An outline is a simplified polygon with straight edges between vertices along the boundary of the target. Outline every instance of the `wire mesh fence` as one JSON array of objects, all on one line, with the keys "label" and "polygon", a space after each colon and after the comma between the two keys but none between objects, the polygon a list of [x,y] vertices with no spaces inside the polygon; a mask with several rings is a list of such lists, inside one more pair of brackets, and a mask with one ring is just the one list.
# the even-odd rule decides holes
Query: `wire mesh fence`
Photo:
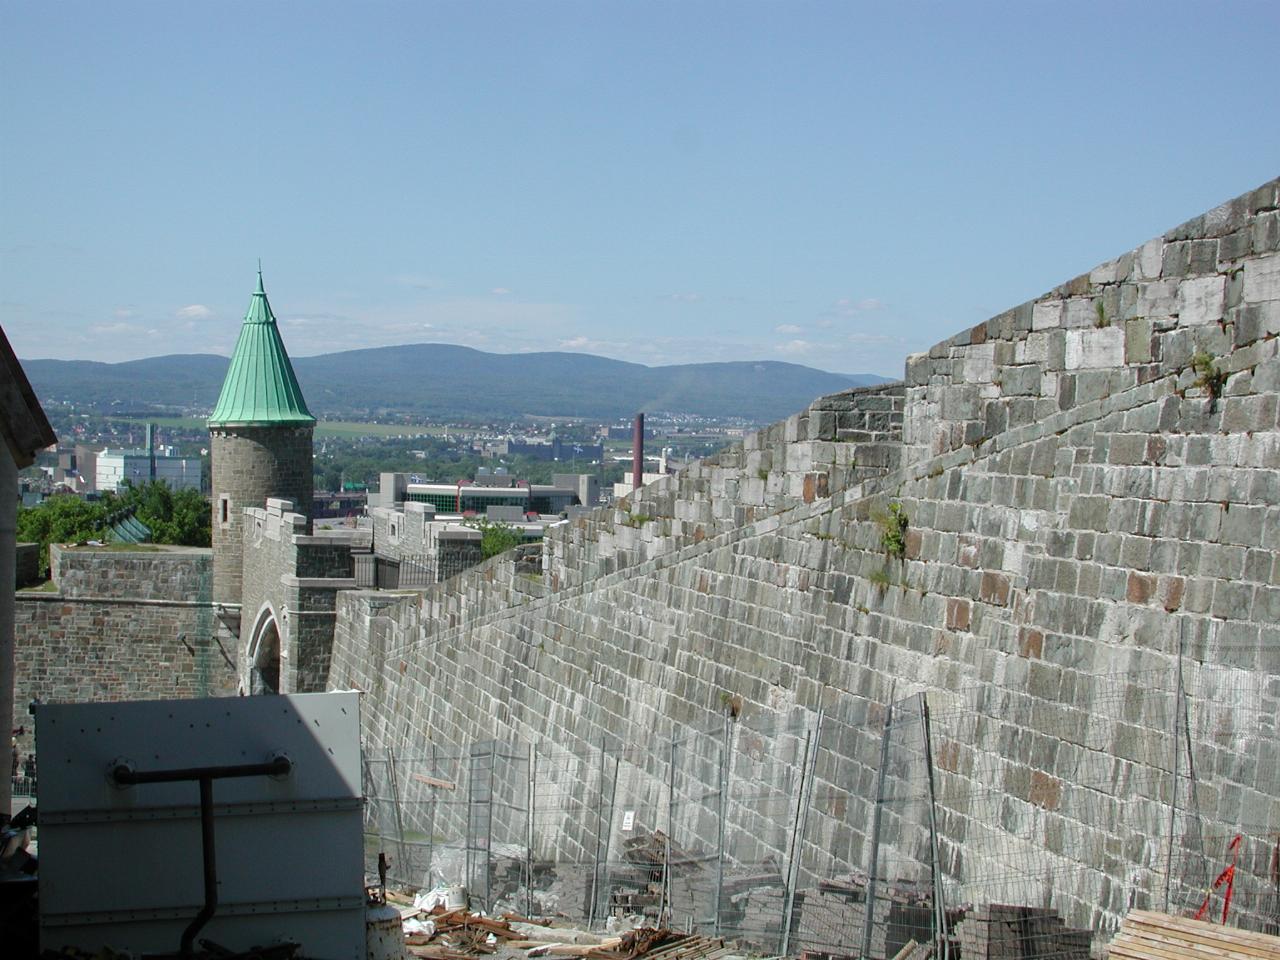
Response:
[{"label": "wire mesh fence", "polygon": [[1059,697],[988,685],[903,697],[887,705],[850,697],[825,712],[764,720],[727,715],[718,726],[645,744],[478,743],[412,757],[370,756],[365,761],[367,850],[371,870],[380,850],[392,859],[391,879],[415,887],[463,884],[481,909],[561,916],[603,927],[616,919],[728,937],[754,953],[883,959],[927,957],[1085,960],[1132,906],[1270,931],[1280,922],[1280,847],[1273,800],[1280,788],[1277,688],[1243,672],[1194,664],[1176,674],[1058,675]]}]

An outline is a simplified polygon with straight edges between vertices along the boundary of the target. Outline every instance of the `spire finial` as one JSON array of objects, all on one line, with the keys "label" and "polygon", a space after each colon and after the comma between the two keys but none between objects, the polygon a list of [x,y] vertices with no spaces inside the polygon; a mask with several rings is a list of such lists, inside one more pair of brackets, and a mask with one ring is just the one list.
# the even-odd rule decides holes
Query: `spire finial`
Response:
[{"label": "spire finial", "polygon": [[263,280],[261,263],[261,259],[258,257],[258,264],[257,287],[256,294],[265,295],[265,290]]}]

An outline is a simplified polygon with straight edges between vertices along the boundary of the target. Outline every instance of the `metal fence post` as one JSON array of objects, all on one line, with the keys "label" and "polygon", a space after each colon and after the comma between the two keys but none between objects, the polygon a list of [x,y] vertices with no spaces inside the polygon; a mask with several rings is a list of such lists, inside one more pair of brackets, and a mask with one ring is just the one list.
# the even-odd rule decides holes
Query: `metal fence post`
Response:
[{"label": "metal fence post", "polygon": [[601,736],[599,751],[597,809],[591,892],[591,896],[588,913],[588,926],[593,927],[596,921],[597,909],[600,899],[600,877],[602,844],[606,842],[604,838],[605,821],[604,806],[605,772],[605,739]]},{"label": "metal fence post", "polygon": [[891,701],[886,707],[882,737],[880,763],[877,779],[877,790],[875,804],[873,809],[872,840],[868,870],[868,884],[866,894],[866,911],[860,957],[864,960],[870,960],[875,906],[882,809],[885,802],[885,791],[890,738],[893,719],[893,704]]},{"label": "metal fence post", "polygon": [[1169,913],[1178,800],[1179,757],[1181,748],[1180,739],[1180,730],[1183,696],[1183,644],[1184,624],[1180,621],[1176,679],[1173,708],[1175,721],[1172,742],[1173,749],[1172,764],[1172,784],[1168,833],[1168,849],[1167,853],[1163,911]]},{"label": "metal fence post", "polygon": [[404,871],[409,867],[407,859],[401,809],[401,800],[395,766],[395,757],[391,748],[387,747],[386,752],[387,758],[389,782],[392,790],[392,799],[397,836],[397,850],[401,875],[401,882],[406,883],[412,882]]},{"label": "metal fence post", "polygon": [[[434,866],[434,848],[436,840],[436,821],[437,805],[439,801],[439,789],[433,789],[430,794],[430,798],[428,806],[428,818],[427,855],[426,870],[423,880],[423,886],[429,887],[434,886],[431,874]],[[439,774],[436,745],[432,743],[430,749],[431,776],[438,776]]]},{"label": "metal fence post", "polygon": [[934,906],[935,947],[940,947],[936,955],[943,960],[949,959],[949,943],[946,936],[946,917],[936,815],[936,796],[933,759],[931,747],[931,726],[930,713],[926,694],[922,691],[919,695],[921,704],[922,730],[928,793],[928,814],[931,854],[931,866]]},{"label": "metal fence post", "polygon": [[719,772],[717,863],[717,874],[715,904],[714,933],[717,937],[721,935],[722,923],[722,902],[724,886],[724,877],[726,834],[726,820],[728,809],[728,789],[731,776],[732,758],[732,717],[726,715],[724,719]]},{"label": "metal fence post", "polygon": [[676,769],[676,738],[674,730],[671,737],[669,757],[668,801],[666,841],[664,845],[663,895],[663,906],[659,914],[660,922],[669,925],[672,915],[671,850],[674,828],[675,789]]},{"label": "metal fence post", "polygon": [[533,859],[534,855],[536,803],[537,763],[537,751],[534,743],[530,742],[528,746],[527,777],[527,831],[525,884],[526,896],[525,916],[532,916]]},{"label": "metal fence post", "polygon": [[812,800],[816,770],[816,760],[825,711],[819,709],[814,728],[806,731],[793,829],[788,858],[788,870],[784,900],[783,930],[780,953],[785,956],[790,955],[790,942],[793,924],[794,902],[799,876],[804,834],[807,828],[807,816]]}]

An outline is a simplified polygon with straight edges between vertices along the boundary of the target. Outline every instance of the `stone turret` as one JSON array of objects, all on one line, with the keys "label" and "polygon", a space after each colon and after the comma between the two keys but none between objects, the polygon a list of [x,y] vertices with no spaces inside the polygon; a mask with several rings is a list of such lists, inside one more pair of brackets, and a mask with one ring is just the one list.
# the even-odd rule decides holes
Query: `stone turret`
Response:
[{"label": "stone turret", "polygon": [[212,542],[214,562],[213,600],[217,603],[240,604],[242,591],[245,508],[263,506],[267,498],[291,499],[309,527],[313,495],[312,446],[315,418],[308,410],[268,301],[259,269],[257,286],[246,314],[217,405],[209,418],[212,464]]}]

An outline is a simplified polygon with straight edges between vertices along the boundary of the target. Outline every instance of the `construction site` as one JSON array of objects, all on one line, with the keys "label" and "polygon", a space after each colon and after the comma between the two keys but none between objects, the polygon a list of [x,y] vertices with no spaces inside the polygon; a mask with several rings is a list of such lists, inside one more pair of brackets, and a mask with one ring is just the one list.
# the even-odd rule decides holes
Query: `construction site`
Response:
[{"label": "construction site", "polygon": [[[355,558],[390,557],[394,547],[368,528],[328,535],[310,526],[312,417],[296,383],[260,275],[210,428],[214,522],[213,550],[129,555],[70,549],[51,554],[54,590],[14,600],[16,749],[39,754],[37,872],[30,823],[11,828],[6,848],[19,883],[39,886],[38,946],[56,956],[362,957],[581,956],[602,960],[797,956],[813,960],[1158,960],[1277,957],[1280,910],[1280,180],[1273,180],[905,361],[903,381],[832,395],[706,460],[547,530],[539,551],[501,554],[443,582],[398,591],[361,588]],[[34,417],[35,396],[16,388],[5,407]]]}]

